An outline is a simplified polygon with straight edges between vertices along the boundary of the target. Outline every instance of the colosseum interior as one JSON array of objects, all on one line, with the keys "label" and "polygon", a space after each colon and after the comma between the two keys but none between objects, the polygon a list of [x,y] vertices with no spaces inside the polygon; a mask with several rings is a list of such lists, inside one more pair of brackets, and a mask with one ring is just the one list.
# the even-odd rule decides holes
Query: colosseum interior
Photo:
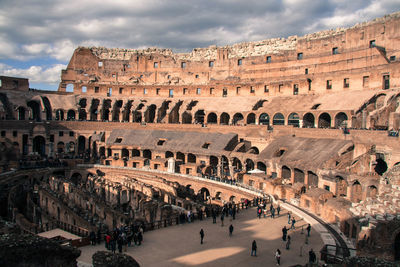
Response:
[{"label": "colosseum interior", "polygon": [[184,210],[198,212],[208,205],[239,204],[245,199],[264,198],[287,203],[305,211],[333,228],[356,248],[357,255],[378,257],[394,261],[400,260],[400,144],[399,139],[400,117],[400,12],[344,29],[329,30],[298,37],[279,38],[220,47],[197,48],[189,53],[174,53],[168,49],[149,48],[144,50],[97,47],[77,47],[66,69],[62,71],[58,92],[30,89],[28,79],[0,76],[0,215],[5,220],[12,221],[25,232],[37,233],[51,229],[55,225],[84,236],[91,230],[109,229],[137,222],[152,224],[169,220]]}]

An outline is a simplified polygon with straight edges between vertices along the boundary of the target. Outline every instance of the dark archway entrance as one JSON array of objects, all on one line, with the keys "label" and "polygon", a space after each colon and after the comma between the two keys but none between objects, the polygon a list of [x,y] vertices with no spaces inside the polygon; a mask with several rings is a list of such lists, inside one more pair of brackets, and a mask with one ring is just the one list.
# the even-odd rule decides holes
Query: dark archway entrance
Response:
[{"label": "dark archway entrance", "polygon": [[39,155],[44,156],[45,154],[45,138],[42,136],[35,136],[33,140],[33,152],[37,152]]},{"label": "dark archway entrance", "polygon": [[400,259],[400,233],[398,234],[397,235],[395,239],[394,246],[394,259],[395,261],[399,261]]},{"label": "dark archway entrance", "polygon": [[78,139],[78,154],[83,154],[85,151],[86,138],[83,136],[79,136]]}]

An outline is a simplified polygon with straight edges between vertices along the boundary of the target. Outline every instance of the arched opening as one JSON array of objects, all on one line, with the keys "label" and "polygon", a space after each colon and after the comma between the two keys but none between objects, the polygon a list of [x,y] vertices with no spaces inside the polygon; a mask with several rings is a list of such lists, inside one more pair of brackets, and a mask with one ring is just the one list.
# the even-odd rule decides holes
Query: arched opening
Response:
[{"label": "arched opening", "polygon": [[32,101],[34,100],[27,102],[27,106],[31,109],[31,113],[30,120],[41,121],[41,109],[40,104],[36,101]]},{"label": "arched opening", "polygon": [[255,122],[255,114],[253,113],[249,113],[247,117],[247,124],[255,124],[256,120]]},{"label": "arched opening", "polygon": [[183,111],[182,118],[182,124],[191,124],[192,122],[192,115],[189,113],[185,111],[184,113]]},{"label": "arched opening", "polygon": [[180,152],[177,152],[176,155],[176,159],[182,161],[183,164],[185,164],[185,157],[184,153]]},{"label": "arched opening", "polygon": [[133,100],[128,100],[125,105],[124,107],[123,114],[123,119],[121,119],[125,122],[129,122],[130,120],[130,116],[132,105]]},{"label": "arched opening", "polygon": [[270,121],[269,115],[266,113],[262,113],[259,118],[259,124],[262,125],[269,125]]},{"label": "arched opening", "polygon": [[228,176],[230,176],[231,175],[229,169],[229,162],[226,156],[222,155],[221,158],[222,171],[223,177]]},{"label": "arched opening", "polygon": [[133,112],[133,116],[132,121],[138,123],[142,122],[142,113],[136,110],[134,111]]},{"label": "arched opening", "polygon": [[37,136],[33,138],[33,152],[35,152],[42,156],[45,156],[45,138],[42,136]]},{"label": "arched opening", "polygon": [[377,174],[381,176],[386,172],[388,168],[387,164],[384,160],[384,159],[381,158],[377,158],[376,161],[376,165],[374,169]]},{"label": "arched opening", "polygon": [[129,150],[125,148],[124,147],[121,151],[121,157],[124,159],[128,159],[129,157]]},{"label": "arched opening", "polygon": [[188,163],[196,163],[196,156],[194,154],[190,153],[188,155]]},{"label": "arched opening", "polygon": [[335,117],[335,128],[345,127],[347,126],[347,122],[348,118],[346,114],[343,112],[338,113]]},{"label": "arched opening", "polygon": [[230,117],[228,113],[224,112],[223,112],[220,117],[220,124],[223,125],[228,125],[229,123]]},{"label": "arched opening", "polygon": [[109,121],[110,119],[110,110],[109,110],[111,107],[111,100],[107,99],[104,99],[103,102],[101,118],[102,121]]},{"label": "arched opening", "polygon": [[152,157],[152,154],[150,150],[143,150],[143,157],[149,159],[153,158]]},{"label": "arched opening", "polygon": [[343,177],[339,176],[337,176],[335,177],[337,190],[336,191],[336,196],[340,196],[344,197],[347,196],[347,186],[348,186],[346,181]]},{"label": "arched opening", "polygon": [[165,158],[169,158],[172,157],[173,159],[174,155],[173,152],[170,151],[166,151],[165,154]]},{"label": "arched opening", "polygon": [[208,114],[207,119],[207,123],[212,124],[216,124],[217,122],[217,115],[214,113],[212,112]]},{"label": "arched opening", "polygon": [[352,191],[351,197],[351,201],[357,203],[361,201],[362,199],[362,187],[360,183],[356,180],[353,184],[351,188],[351,193]]},{"label": "arched opening", "polygon": [[291,172],[290,168],[289,168],[286,166],[282,166],[281,175],[282,179],[291,179]]},{"label": "arched opening", "polygon": [[57,145],[57,153],[64,153],[65,149],[65,145],[64,142],[58,142]]},{"label": "arched opening", "polygon": [[215,199],[217,200],[221,200],[222,194],[221,192],[216,192]]},{"label": "arched opening", "polygon": [[99,153],[100,157],[105,158],[105,147],[103,146],[99,148]]},{"label": "arched opening", "polygon": [[299,169],[295,168],[294,171],[294,183],[304,183],[305,177],[305,175],[303,171]]},{"label": "arched opening", "polygon": [[219,162],[218,158],[214,156],[210,156],[210,163],[212,174],[215,175],[217,174],[217,165],[218,167]]},{"label": "arched opening", "polygon": [[73,184],[77,185],[81,183],[82,179],[82,175],[79,173],[74,173],[71,177],[70,179]]},{"label": "arched opening", "polygon": [[203,201],[207,201],[210,196],[210,193],[208,189],[204,187],[203,187],[199,190],[198,195],[199,195],[201,200]]},{"label": "arched opening", "polygon": [[88,120],[87,119],[87,115],[86,110],[82,109],[79,110],[79,114],[78,117],[79,115],[79,120],[82,121]]},{"label": "arched opening", "polygon": [[373,185],[369,185],[371,186],[368,186],[366,194],[366,197],[375,198],[377,195],[377,187]]},{"label": "arched opening", "polygon": [[312,171],[309,171],[307,172],[308,176],[308,186],[313,187],[318,187],[318,176],[314,173]]},{"label": "arched opening", "polygon": [[322,113],[319,117],[318,124],[318,128],[330,128],[331,126],[331,118],[329,114],[327,113]]},{"label": "arched opening", "polygon": [[265,163],[261,162],[257,162],[257,169],[263,171],[265,175],[267,172],[267,168]]},{"label": "arched opening", "polygon": [[229,202],[234,203],[235,203],[236,197],[237,196],[232,195],[231,197],[230,195]]},{"label": "arched opening", "polygon": [[256,147],[254,146],[250,148],[248,152],[248,153],[253,154],[259,154],[259,149]]},{"label": "arched opening", "polygon": [[69,111],[68,109],[67,116],[67,121],[71,121],[75,120],[75,111],[71,109]]},{"label": "arched opening", "polygon": [[285,120],[283,115],[282,113],[278,113],[274,115],[273,120],[273,125],[283,125],[285,124]]},{"label": "arched opening", "polygon": [[86,138],[83,136],[79,136],[78,139],[78,154],[82,154],[85,153],[86,145]]},{"label": "arched opening", "polygon": [[246,172],[248,172],[252,170],[254,170],[254,164],[253,160],[249,159],[246,159],[245,163],[246,167]]},{"label": "arched opening", "polygon": [[112,121],[119,122],[120,120],[120,111],[122,107],[123,103],[123,101],[121,100],[117,100],[114,104],[112,114]]},{"label": "arched opening", "polygon": [[75,152],[75,144],[72,140],[71,142],[67,143],[66,147],[67,153],[74,154]]},{"label": "arched opening", "polygon": [[303,117],[303,128],[314,128],[315,126],[315,119],[313,114],[311,113],[306,113]]},{"label": "arched opening", "polygon": [[46,97],[42,97],[42,100],[43,102],[46,115],[46,120],[52,120],[52,110],[50,102],[48,98]]},{"label": "arched opening", "polygon": [[234,172],[238,172],[242,171],[242,164],[240,160],[238,158],[234,157],[232,163],[232,167],[233,165]]},{"label": "arched opening", "polygon": [[140,157],[140,151],[137,149],[132,149],[132,157]]},{"label": "arched opening", "polygon": [[239,122],[243,121],[244,118],[242,114],[240,113],[236,113],[235,115],[234,113],[233,120],[233,125],[237,125]]},{"label": "arched opening", "polygon": [[63,121],[64,119],[64,111],[60,109],[59,109],[57,110],[56,111],[56,115],[55,120],[59,121]]},{"label": "arched opening", "polygon": [[98,108],[100,101],[97,99],[92,99],[90,110],[90,120],[92,121],[96,121],[99,119],[97,118],[99,111],[98,113]]},{"label": "arched opening", "polygon": [[155,116],[156,112],[156,105],[152,104],[153,105],[150,105],[147,109],[145,113],[145,122],[148,123],[154,123]]},{"label": "arched opening", "polygon": [[204,123],[204,119],[205,115],[204,110],[198,110],[195,114],[195,123],[199,123],[202,124]]},{"label": "arched opening", "polygon": [[67,84],[66,88],[66,92],[74,92],[74,85],[72,84]]},{"label": "arched opening", "polygon": [[300,125],[299,115],[296,113],[291,113],[288,118],[288,125],[291,125],[295,127],[299,127]]},{"label": "arched opening", "polygon": [[20,108],[19,106],[17,110],[18,114],[18,120],[25,120],[25,115],[26,111],[24,107],[20,106]]}]

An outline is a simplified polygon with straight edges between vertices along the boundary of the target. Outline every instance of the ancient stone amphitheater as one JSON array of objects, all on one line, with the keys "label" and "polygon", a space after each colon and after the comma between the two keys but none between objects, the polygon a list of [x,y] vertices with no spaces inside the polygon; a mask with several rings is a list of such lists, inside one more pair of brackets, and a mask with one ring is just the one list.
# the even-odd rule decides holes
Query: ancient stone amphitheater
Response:
[{"label": "ancient stone amphitheater", "polygon": [[345,237],[353,243],[360,255],[373,255],[392,260],[400,260],[400,144],[398,135],[400,126],[400,12],[346,29],[329,30],[300,37],[296,36],[219,47],[197,48],[189,53],[174,53],[168,49],[151,48],[143,50],[96,47],[77,47],[67,67],[61,74],[61,82],[57,92],[30,89],[27,79],[1,76],[0,91],[0,168],[0,215],[28,232],[40,232],[55,225],[85,236],[89,230],[116,227],[137,222],[152,224],[169,220],[184,209],[197,213],[207,205],[240,204],[246,199],[265,198],[288,203],[308,213],[335,231],[339,239]]}]

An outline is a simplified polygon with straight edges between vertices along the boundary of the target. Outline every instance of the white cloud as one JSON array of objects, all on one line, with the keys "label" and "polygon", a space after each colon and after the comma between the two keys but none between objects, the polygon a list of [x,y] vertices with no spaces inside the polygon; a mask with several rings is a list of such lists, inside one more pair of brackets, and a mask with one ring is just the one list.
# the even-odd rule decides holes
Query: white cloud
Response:
[{"label": "white cloud", "polygon": [[40,66],[32,66],[26,69],[13,68],[5,64],[0,63],[0,75],[6,76],[19,77],[28,78],[30,82],[37,83],[57,84],[60,82],[61,70],[66,68],[66,65],[60,64],[56,64],[51,66],[47,68],[44,68]]}]

